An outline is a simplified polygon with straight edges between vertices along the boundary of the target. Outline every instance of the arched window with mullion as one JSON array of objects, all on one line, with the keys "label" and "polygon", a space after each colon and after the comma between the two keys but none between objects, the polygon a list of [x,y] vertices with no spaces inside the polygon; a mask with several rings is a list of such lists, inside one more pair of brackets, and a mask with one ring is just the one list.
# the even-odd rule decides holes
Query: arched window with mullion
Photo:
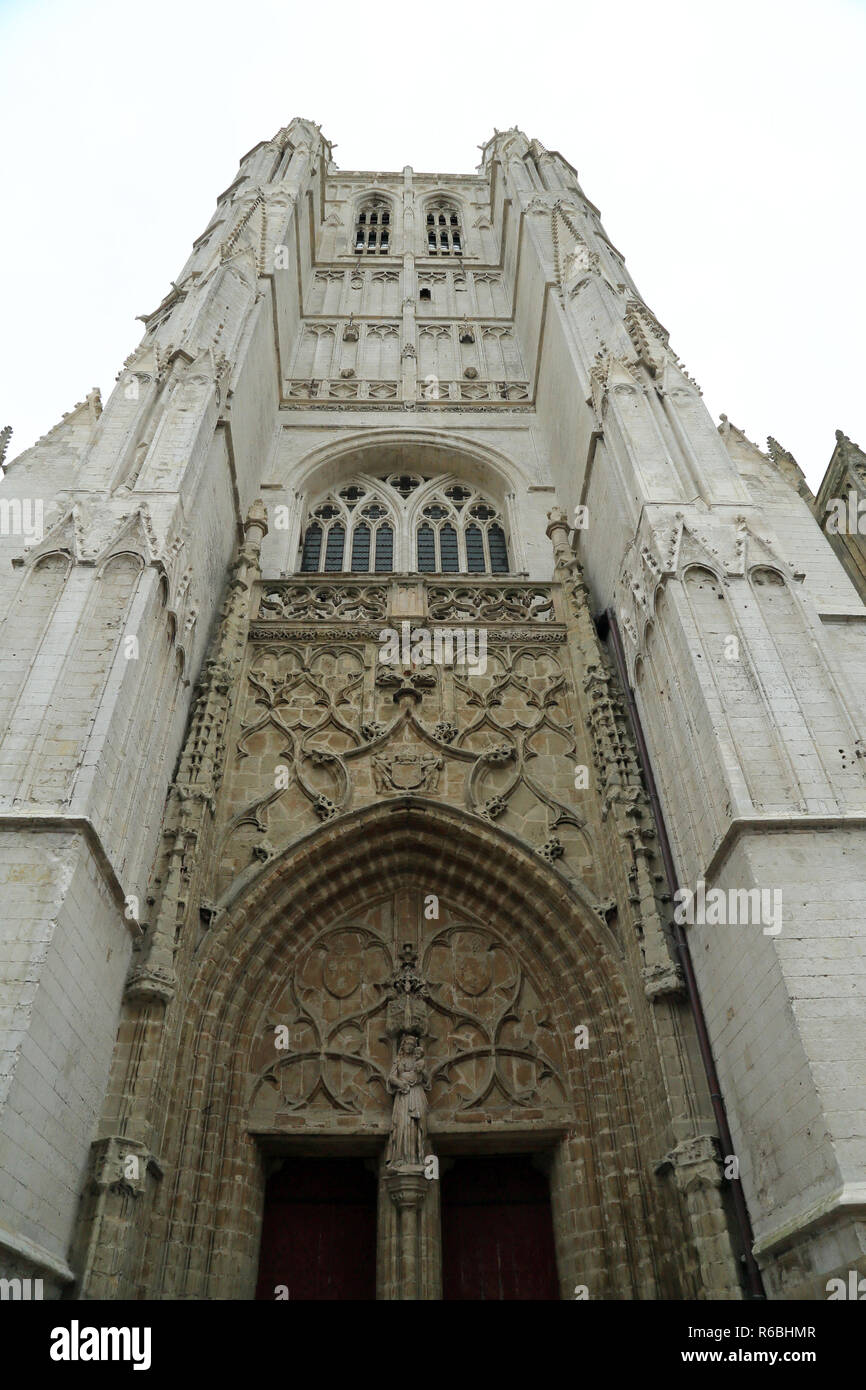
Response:
[{"label": "arched window with mullion", "polygon": [[424,522],[418,527],[417,536],[417,565],[420,572],[433,573],[437,571],[436,541],[434,529],[429,523]]},{"label": "arched window with mullion", "polygon": [[365,522],[357,523],[352,533],[351,568],[353,572],[368,572],[370,567],[370,549],[371,535],[369,525]]},{"label": "arched window with mullion", "polygon": [[322,529],[320,524],[312,521],[308,526],[304,536],[301,563],[301,572],[317,572],[319,568],[322,544]]},{"label": "arched window with mullion", "polygon": [[354,251],[359,254],[390,254],[391,218],[390,204],[382,198],[370,198],[363,203],[357,214],[355,228]]},{"label": "arched window with mullion", "polygon": [[458,573],[460,566],[459,561],[457,532],[455,528],[450,522],[445,522],[439,530],[440,552],[440,568],[443,573]]},{"label": "arched window with mullion", "polygon": [[349,572],[359,574],[393,572],[395,557],[394,513],[382,499],[376,485],[362,477],[357,477],[331,492],[311,508],[301,542],[299,568],[302,573],[328,573]]},{"label": "arched window with mullion", "polygon": [[492,523],[488,529],[488,544],[490,560],[490,566],[492,574],[507,574],[509,570],[507,547],[503,528],[497,523]]},{"label": "arched window with mullion", "polygon": [[474,522],[466,527],[465,534],[467,565],[467,572],[472,573],[486,573],[486,566],[482,533],[480,529]]},{"label": "arched window with mullion", "polygon": [[427,254],[432,255],[463,255],[463,246],[459,217],[456,207],[448,200],[438,199],[427,205],[426,222]]},{"label": "arched window with mullion", "polygon": [[426,573],[508,574],[509,570],[508,547],[504,525],[495,505],[475,491],[455,481],[422,498],[415,523],[416,559],[418,571]]},{"label": "arched window with mullion", "polygon": [[392,572],[394,567],[394,531],[390,523],[384,522],[377,527],[375,545],[375,571],[379,573],[386,572]]}]

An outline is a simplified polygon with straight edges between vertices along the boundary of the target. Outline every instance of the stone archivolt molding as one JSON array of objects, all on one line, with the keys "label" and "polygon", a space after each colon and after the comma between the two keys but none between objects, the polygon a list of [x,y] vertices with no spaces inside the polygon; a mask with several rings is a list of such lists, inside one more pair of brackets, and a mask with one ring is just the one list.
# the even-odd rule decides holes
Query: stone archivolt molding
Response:
[{"label": "stone archivolt molding", "polygon": [[[411,1038],[433,1154],[442,1135],[512,1134],[557,1136],[567,1190],[578,1187],[587,1224],[557,1223],[557,1255],[573,1282],[586,1272],[587,1249],[600,1252],[590,1278],[602,1296],[656,1296],[652,1255],[660,1238],[679,1272],[689,1225],[677,1204],[659,1206],[659,1229],[648,1213],[654,1204],[652,1182],[638,1146],[640,1089],[653,1053],[637,1046],[619,944],[581,884],[569,885],[523,843],[452,809],[409,795],[397,806],[372,805],[359,813],[344,837],[324,828],[249,879],[227,903],[189,977],[183,1032],[165,1039],[151,1028],[150,1050],[161,1047],[161,1092],[174,1093],[182,1084],[191,1101],[180,1125],[167,1126],[162,1162],[168,1179],[157,1237],[179,1252],[191,1245],[212,1213],[220,1244],[205,1237],[201,1262],[169,1261],[145,1285],[149,1297],[219,1297],[241,1277],[253,1285],[263,1186],[257,1136],[319,1142],[322,1136],[366,1136],[373,1147],[392,1132],[383,1185],[401,1216],[399,1240],[388,1224],[389,1201],[380,1206],[385,1258],[400,1270],[396,1297],[416,1297],[417,1262],[429,1258],[438,1236],[414,1218],[434,1190],[411,1161],[413,1134],[401,1153],[392,1075],[401,1040]],[[689,1209],[694,1242],[723,1228],[709,1187]],[[122,1247],[133,1205],[114,1191],[102,1244]],[[587,1022],[604,1052],[576,1055],[571,1034],[575,1022]],[[674,1140],[668,1122],[650,1113],[650,1151],[663,1154]],[[624,1262],[611,1266],[603,1255],[612,1231],[620,1240]],[[135,1246],[121,1275],[132,1289],[140,1278]],[[428,888],[439,893],[439,917],[428,921],[423,904]],[[694,1259],[683,1275],[684,1294],[695,1289]],[[147,1222],[150,1208],[136,1203]]]}]

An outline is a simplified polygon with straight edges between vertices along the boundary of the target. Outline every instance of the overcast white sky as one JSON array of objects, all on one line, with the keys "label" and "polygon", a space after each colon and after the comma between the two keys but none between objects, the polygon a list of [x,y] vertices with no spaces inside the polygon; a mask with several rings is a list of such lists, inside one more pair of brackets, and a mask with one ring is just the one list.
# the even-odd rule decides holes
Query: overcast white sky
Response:
[{"label": "overcast white sky", "polygon": [[96,384],[106,394],[143,329],[134,319],[160,302],[245,152],[298,114],[320,122],[342,168],[471,171],[491,130],[516,124],[571,160],[648,302],[671,333],[672,344],[698,381],[714,418],[723,411],[761,445],[770,433],[794,453],[814,487],[830,459],[837,427],[866,446],[864,323],[866,0],[733,0],[711,5],[694,0],[431,4],[430,0],[300,4],[270,0],[148,0],[140,5],[98,0],[0,0],[0,146],[4,195],[0,229],[0,424],[13,424],[12,458],[46,431]]}]

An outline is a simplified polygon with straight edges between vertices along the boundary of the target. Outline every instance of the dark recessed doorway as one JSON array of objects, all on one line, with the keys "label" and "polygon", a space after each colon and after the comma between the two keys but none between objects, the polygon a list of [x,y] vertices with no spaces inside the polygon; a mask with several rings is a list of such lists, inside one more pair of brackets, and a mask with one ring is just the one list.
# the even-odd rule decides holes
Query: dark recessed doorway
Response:
[{"label": "dark recessed doorway", "polygon": [[452,1167],[443,1166],[441,1181],[443,1288],[444,1300],[559,1300],[549,1183],[528,1154],[501,1156],[459,1156]]},{"label": "dark recessed doorway", "polygon": [[377,1180],[362,1158],[287,1159],[267,1182],[256,1299],[274,1301],[278,1287],[285,1288],[290,1301],[331,1300],[374,1300],[376,1296],[376,1230]]}]

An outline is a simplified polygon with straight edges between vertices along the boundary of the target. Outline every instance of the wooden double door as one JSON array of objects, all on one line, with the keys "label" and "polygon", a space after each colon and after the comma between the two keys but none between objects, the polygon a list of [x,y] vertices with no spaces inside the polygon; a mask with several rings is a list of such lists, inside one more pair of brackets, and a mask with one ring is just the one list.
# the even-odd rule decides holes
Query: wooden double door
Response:
[{"label": "wooden double door", "polygon": [[[554,1300],[559,1298],[548,1181],[528,1154],[459,1156],[443,1162],[440,1181],[442,1281],[443,1299],[453,1301]],[[290,1158],[268,1179],[256,1298],[264,1300],[373,1300],[376,1296],[377,1181],[374,1163],[367,1158]]]}]

